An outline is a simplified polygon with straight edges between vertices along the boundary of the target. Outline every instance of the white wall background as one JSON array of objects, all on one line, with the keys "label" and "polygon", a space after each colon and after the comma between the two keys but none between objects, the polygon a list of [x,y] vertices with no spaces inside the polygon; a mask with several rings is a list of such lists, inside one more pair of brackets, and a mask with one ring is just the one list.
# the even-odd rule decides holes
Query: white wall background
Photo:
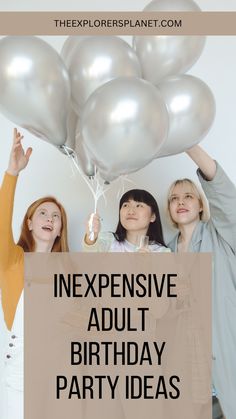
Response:
[{"label": "white wall background", "polygon": [[[64,204],[67,211],[69,222],[69,241],[71,251],[77,251],[81,249],[80,243],[84,230],[85,221],[89,213],[93,211],[93,198],[87,186],[79,174],[73,175],[68,158],[60,153],[53,146],[34,137],[25,131],[24,146],[33,146],[33,152],[27,169],[20,175],[16,195],[13,227],[15,238],[19,235],[20,225],[27,207],[31,202],[39,197],[51,194],[55,196]],[[208,37],[204,51],[196,64],[190,69],[189,73],[200,78],[209,85],[215,97],[217,110],[214,124],[209,133],[202,142],[202,146],[223,166],[236,185],[236,170],[235,166],[236,148],[236,107],[235,103],[236,93],[236,37],[216,37]],[[186,154],[179,155],[153,161],[150,165],[129,177],[135,184],[126,184],[126,190],[135,187],[149,190],[157,199],[160,205],[166,238],[169,239],[173,231],[166,225],[164,212],[166,193],[169,184],[175,179],[181,177],[189,177],[196,180],[195,167]],[[0,0],[0,10],[121,10],[141,10],[149,1],[141,0],[125,0],[116,1],[100,0],[74,1],[70,0],[64,1],[42,0],[37,4],[29,0],[20,1],[14,0],[7,2]],[[99,203],[99,212],[103,219],[103,230],[111,230],[115,228],[118,217],[118,200],[117,195],[121,183],[117,181],[112,184],[107,197],[107,205],[102,199]],[[11,145],[12,130],[15,125],[0,114],[0,182],[7,165]],[[236,0],[196,0],[202,10],[236,10]],[[66,37],[43,37],[60,53]],[[124,38],[130,42],[132,38]],[[22,98],[22,103],[28,98]]]}]

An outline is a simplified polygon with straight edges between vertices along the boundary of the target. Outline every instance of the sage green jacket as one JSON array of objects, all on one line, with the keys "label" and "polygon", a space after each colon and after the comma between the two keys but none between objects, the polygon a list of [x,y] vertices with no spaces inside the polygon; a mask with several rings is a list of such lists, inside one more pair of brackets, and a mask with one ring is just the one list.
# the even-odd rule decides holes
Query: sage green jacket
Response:
[{"label": "sage green jacket", "polygon": [[[199,222],[193,233],[189,249],[190,252],[212,252],[213,256],[213,281],[212,285],[213,329],[212,341],[213,351],[213,382],[224,413],[227,419],[236,419],[236,187],[227,176],[218,163],[215,178],[211,181],[207,181],[198,169],[198,176],[209,203],[211,216],[208,222]],[[177,252],[178,233],[168,245],[172,251]]]}]

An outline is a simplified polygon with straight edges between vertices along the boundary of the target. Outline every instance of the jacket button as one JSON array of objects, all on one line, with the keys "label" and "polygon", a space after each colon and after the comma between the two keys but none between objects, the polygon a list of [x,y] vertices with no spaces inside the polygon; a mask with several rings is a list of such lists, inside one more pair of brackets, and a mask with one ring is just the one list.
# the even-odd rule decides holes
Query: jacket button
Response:
[{"label": "jacket button", "polygon": [[12,335],[11,338],[14,339],[17,337],[14,335]]},{"label": "jacket button", "polygon": [[9,343],[9,347],[13,347],[14,346],[13,343]]},{"label": "jacket button", "polygon": [[8,354],[7,353],[6,358],[10,359],[8,358],[10,358],[12,357]]}]

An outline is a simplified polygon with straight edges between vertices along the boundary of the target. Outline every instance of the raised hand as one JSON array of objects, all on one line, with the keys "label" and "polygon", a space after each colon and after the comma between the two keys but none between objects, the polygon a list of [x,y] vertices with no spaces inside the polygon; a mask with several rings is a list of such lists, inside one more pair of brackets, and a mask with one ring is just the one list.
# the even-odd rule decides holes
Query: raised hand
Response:
[{"label": "raised hand", "polygon": [[26,153],[24,150],[21,143],[23,137],[20,132],[18,132],[16,128],[14,128],[13,135],[13,144],[10,155],[8,167],[7,172],[12,175],[17,176],[21,170],[22,170],[27,166],[30,156],[32,152],[32,148],[31,147],[26,150]]}]

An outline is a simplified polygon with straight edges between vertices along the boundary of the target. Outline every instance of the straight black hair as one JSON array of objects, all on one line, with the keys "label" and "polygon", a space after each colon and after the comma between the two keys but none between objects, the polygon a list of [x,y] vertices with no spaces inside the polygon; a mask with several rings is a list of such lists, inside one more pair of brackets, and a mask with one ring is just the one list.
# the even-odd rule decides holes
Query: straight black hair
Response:
[{"label": "straight black hair", "polygon": [[[147,232],[147,234],[149,237],[149,244],[159,244],[163,246],[167,247],[164,241],[162,227],[158,205],[154,197],[150,193],[145,190],[137,189],[133,189],[128,191],[121,197],[119,205],[119,214],[123,203],[130,201],[128,200],[133,200],[137,202],[142,202],[149,206],[152,210],[152,214],[155,214],[156,218],[154,222],[150,222]],[[122,225],[120,221],[120,215],[119,220],[116,230],[114,234],[117,241],[122,242],[126,239],[126,229]]]}]

